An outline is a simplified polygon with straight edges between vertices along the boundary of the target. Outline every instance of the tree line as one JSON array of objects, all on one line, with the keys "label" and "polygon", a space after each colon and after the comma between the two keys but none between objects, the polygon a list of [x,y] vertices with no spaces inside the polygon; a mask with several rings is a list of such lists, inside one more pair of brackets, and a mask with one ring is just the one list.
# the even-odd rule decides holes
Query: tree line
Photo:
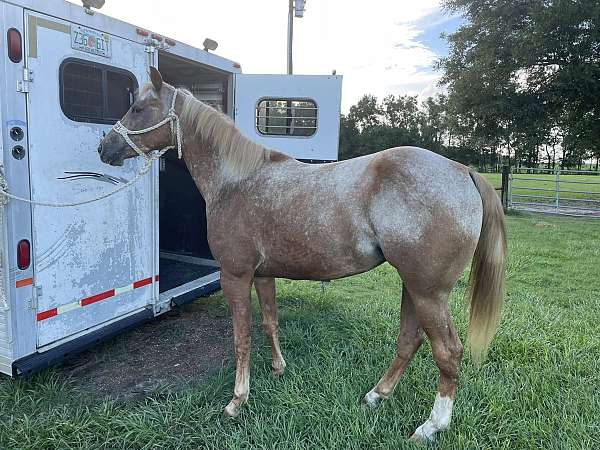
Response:
[{"label": "tree line", "polygon": [[466,164],[480,168],[496,170],[503,164],[529,167],[543,165],[549,168],[583,168],[586,161],[593,161],[597,170],[600,157],[600,2],[595,0],[443,0],[443,6],[449,14],[462,14],[465,22],[457,31],[445,37],[449,45],[448,55],[437,61],[436,68],[442,73],[441,84],[443,93],[419,102],[416,96],[387,96],[381,100],[366,94],[341,117],[340,158],[345,159],[400,145],[414,145],[424,147]]}]

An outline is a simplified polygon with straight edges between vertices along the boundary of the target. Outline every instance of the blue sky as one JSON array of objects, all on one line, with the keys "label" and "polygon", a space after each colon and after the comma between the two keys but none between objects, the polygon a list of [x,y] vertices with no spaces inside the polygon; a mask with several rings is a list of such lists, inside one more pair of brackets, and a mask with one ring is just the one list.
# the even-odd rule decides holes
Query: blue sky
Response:
[{"label": "blue sky", "polygon": [[445,39],[439,38],[442,33],[450,34],[455,31],[463,24],[464,20],[461,16],[451,16],[444,14],[438,10],[418,20],[415,25],[421,32],[415,39],[420,43],[429,48],[439,56],[445,56],[448,52],[448,46]]}]

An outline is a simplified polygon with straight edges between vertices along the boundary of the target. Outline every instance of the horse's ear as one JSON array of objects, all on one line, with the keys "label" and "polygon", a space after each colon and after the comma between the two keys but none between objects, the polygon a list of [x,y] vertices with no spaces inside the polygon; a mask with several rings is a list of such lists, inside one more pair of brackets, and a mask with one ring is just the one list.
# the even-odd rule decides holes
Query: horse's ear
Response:
[{"label": "horse's ear", "polygon": [[163,79],[158,69],[151,65],[150,70],[150,75],[151,81],[156,91],[156,92],[160,92],[163,84]]}]

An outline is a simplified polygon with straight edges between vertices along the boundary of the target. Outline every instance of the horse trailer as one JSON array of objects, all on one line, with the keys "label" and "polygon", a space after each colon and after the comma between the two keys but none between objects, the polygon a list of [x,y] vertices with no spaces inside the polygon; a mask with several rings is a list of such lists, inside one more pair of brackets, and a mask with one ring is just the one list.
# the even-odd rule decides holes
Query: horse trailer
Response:
[{"label": "horse trailer", "polygon": [[[243,133],[257,142],[302,160],[321,162],[337,160],[340,111],[341,76],[243,75],[239,63],[62,0],[0,0],[0,141],[2,146],[0,208],[0,371],[14,377],[30,374],[90,345],[219,288],[220,272],[207,243],[205,205],[184,163],[168,153],[141,176],[142,162],[131,158],[122,168],[102,164],[96,150],[104,134],[125,114],[134,99],[137,88],[149,80],[149,66],[159,67],[166,82],[190,90],[196,97],[229,115]],[[100,199],[92,203],[81,204],[89,199]]]}]

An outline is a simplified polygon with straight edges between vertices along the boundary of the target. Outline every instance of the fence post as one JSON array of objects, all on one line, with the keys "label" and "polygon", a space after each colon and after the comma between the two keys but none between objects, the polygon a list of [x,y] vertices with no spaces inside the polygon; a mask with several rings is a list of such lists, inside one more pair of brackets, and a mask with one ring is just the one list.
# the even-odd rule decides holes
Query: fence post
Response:
[{"label": "fence post", "polygon": [[555,187],[556,192],[555,207],[556,213],[559,213],[560,205],[560,170],[556,170],[556,189]]},{"label": "fence post", "polygon": [[507,164],[502,167],[501,195],[501,199],[503,207],[505,214],[508,210],[509,198],[509,180],[510,168]]}]

